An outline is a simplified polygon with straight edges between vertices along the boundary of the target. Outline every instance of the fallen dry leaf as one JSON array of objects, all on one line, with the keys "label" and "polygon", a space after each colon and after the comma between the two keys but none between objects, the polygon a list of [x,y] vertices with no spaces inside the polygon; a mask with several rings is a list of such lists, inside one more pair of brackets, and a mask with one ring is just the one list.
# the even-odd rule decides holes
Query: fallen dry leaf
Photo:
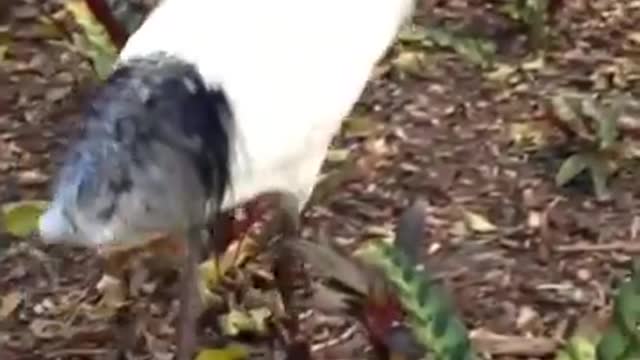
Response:
[{"label": "fallen dry leaf", "polygon": [[326,160],[330,162],[342,162],[348,159],[350,152],[348,149],[331,149],[327,154]]},{"label": "fallen dry leaf", "polygon": [[19,173],[17,179],[18,184],[28,186],[36,186],[45,184],[49,180],[48,176],[39,170],[30,170]]},{"label": "fallen dry leaf", "polygon": [[497,230],[497,227],[492,223],[484,216],[474,212],[467,210],[463,210],[463,214],[465,223],[468,228],[474,232],[483,233],[493,232]]},{"label": "fallen dry leaf", "polygon": [[372,134],[375,129],[377,125],[371,118],[371,117],[365,114],[363,115],[358,115],[352,114],[343,121],[343,126],[342,134],[346,139],[353,138],[360,138],[367,137]]},{"label": "fallen dry leaf", "polygon": [[517,72],[518,69],[514,66],[506,64],[495,64],[495,69],[492,71],[484,74],[486,78],[492,81],[501,82],[507,82],[508,79]]},{"label": "fallen dry leaf", "polygon": [[529,150],[533,150],[542,148],[548,144],[548,135],[546,129],[541,126],[537,126],[537,124],[532,121],[528,122],[511,124],[509,128],[509,132],[511,140],[514,144]]},{"label": "fallen dry leaf", "polygon": [[233,242],[225,251],[219,260],[219,266],[215,257],[209,258],[199,266],[201,279],[206,287],[209,289],[214,289],[229,270],[239,266],[255,255],[256,251],[259,247],[255,240],[249,236],[245,236],[245,238],[240,241]]},{"label": "fallen dry leaf", "polygon": [[252,333],[260,335],[265,335],[267,331],[267,321],[272,315],[271,311],[265,307],[253,309],[246,312],[238,310],[233,310],[226,314],[221,316],[219,320],[220,326],[225,335],[236,336],[241,333]]},{"label": "fallen dry leaf", "polygon": [[392,66],[396,69],[403,73],[414,76],[423,76],[427,71],[427,67],[428,63],[426,55],[423,51],[401,51],[391,62]]},{"label": "fallen dry leaf", "polygon": [[102,294],[100,304],[107,308],[116,309],[122,307],[127,303],[126,294],[127,292],[125,286],[121,280],[107,274],[104,275],[96,285],[97,290]]},{"label": "fallen dry leaf", "polygon": [[542,69],[545,65],[545,61],[544,57],[539,56],[541,57],[536,57],[536,58],[521,64],[522,69],[528,71],[534,71]]},{"label": "fallen dry leaf", "polygon": [[34,319],[29,326],[31,331],[37,338],[46,339],[51,339],[59,337],[65,337],[69,335],[69,327],[64,323],[60,321],[55,320],[39,319]]},{"label": "fallen dry leaf", "polygon": [[627,38],[633,42],[640,45],[640,32],[631,32],[627,34]]},{"label": "fallen dry leaf", "polygon": [[21,303],[23,299],[22,293],[18,291],[13,291],[1,297],[0,314],[0,320],[6,318],[14,312]]}]

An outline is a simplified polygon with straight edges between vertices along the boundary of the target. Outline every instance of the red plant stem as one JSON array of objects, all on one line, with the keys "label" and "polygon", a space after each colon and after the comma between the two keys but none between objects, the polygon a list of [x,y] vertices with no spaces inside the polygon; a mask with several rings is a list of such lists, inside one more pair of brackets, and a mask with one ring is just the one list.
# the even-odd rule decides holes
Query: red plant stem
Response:
[{"label": "red plant stem", "polygon": [[120,50],[124,45],[129,35],[122,25],[115,19],[109,6],[102,0],[85,0],[85,2],[96,18],[105,28],[115,46]]}]

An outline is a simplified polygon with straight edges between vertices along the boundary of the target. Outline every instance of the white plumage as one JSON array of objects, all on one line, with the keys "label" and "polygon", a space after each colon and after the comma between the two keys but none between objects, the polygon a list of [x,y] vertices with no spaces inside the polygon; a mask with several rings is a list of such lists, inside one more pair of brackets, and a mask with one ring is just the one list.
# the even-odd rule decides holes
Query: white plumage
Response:
[{"label": "white plumage", "polygon": [[182,360],[191,358],[195,326],[194,299],[198,241],[202,240],[202,228],[211,215],[237,206],[267,192],[287,193],[289,215],[295,219],[308,201],[331,140],[363,90],[372,69],[391,43],[399,27],[413,9],[413,0],[164,0],[129,40],[121,53],[116,69],[85,109],[87,128],[80,142],[72,148],[59,174],[51,206],[40,220],[40,235],[45,242],[74,242],[95,247],[142,240],[151,233],[166,233],[186,237],[189,249],[184,271],[178,357]]},{"label": "white plumage", "polygon": [[129,58],[151,54],[160,49],[195,64],[209,85],[223,88],[232,104],[236,134],[232,139],[231,186],[225,197],[222,208],[227,209],[249,200],[266,191],[292,191],[300,201],[300,210],[308,200],[331,139],[337,132],[343,119],[360,96],[375,63],[387,49],[402,21],[411,13],[413,0],[166,0],[154,11],[143,25],[129,40],[121,54],[120,61],[125,63]]},{"label": "white plumage", "polygon": [[[210,120],[204,119],[181,119],[174,113],[165,120],[162,113],[140,114],[149,96],[156,96],[155,102],[172,103],[173,90],[167,90],[168,80],[185,72],[155,59],[139,66],[135,61],[156,58],[160,52],[197,69],[199,79],[185,79],[184,84],[203,82],[206,87],[219,90],[228,100],[231,109],[228,169],[230,176],[225,187],[223,201],[212,195],[208,208],[217,211],[232,208],[268,191],[291,194],[297,210],[302,210],[312,191],[330,142],[361,93],[373,67],[389,46],[401,24],[411,12],[414,0],[163,0],[131,37],[121,53],[117,68],[134,68],[124,86],[113,79],[90,114],[98,120],[88,122],[109,130],[85,135],[89,149],[75,151],[85,154],[82,160],[67,160],[65,173],[55,193],[53,205],[40,222],[41,235],[47,242],[73,241],[93,246],[134,240],[150,230],[180,232],[191,222],[200,223],[197,198],[207,191],[196,191],[190,166],[165,160],[170,157],[181,159],[184,154],[170,151],[161,157],[156,153],[150,161],[157,176],[135,176],[144,173],[128,160],[133,147],[113,139],[117,129],[133,127],[136,140],[143,125],[163,127],[162,121],[171,125],[169,132],[182,142],[207,143],[209,134],[185,134],[179,122]],[[132,176],[133,185],[123,194],[101,179],[109,177],[109,166]],[[95,200],[81,202],[76,198],[82,189],[91,188],[88,183],[96,188],[82,193]],[[100,209],[102,214],[113,212],[109,222],[97,217]],[[188,101],[197,101],[187,97],[183,104],[173,104],[175,112]],[[144,213],[150,204],[159,205]],[[131,91],[131,95],[115,94]],[[107,210],[105,202],[114,207]]]}]

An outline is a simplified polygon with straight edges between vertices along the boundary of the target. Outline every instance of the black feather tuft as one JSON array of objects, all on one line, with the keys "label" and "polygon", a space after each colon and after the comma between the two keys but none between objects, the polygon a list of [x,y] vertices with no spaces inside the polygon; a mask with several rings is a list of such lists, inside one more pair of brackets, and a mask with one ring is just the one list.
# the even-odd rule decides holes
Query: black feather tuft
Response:
[{"label": "black feather tuft", "polygon": [[[230,142],[232,119],[230,105],[223,90],[208,88],[194,65],[166,55],[158,54],[153,56],[132,60],[121,65],[94,96],[84,115],[87,121],[82,139],[68,154],[55,189],[56,195],[60,200],[105,224],[118,214],[121,195],[133,193],[143,202],[144,212],[154,212],[149,202],[161,207],[159,199],[187,201],[195,194],[202,194],[219,205],[213,211],[217,214],[230,180]],[[184,196],[167,196],[173,190],[169,174],[181,174],[186,170],[194,174],[196,183],[201,183],[202,189],[188,189],[191,193]],[[158,168],[166,175],[158,179],[139,175]],[[166,160],[167,151],[178,156],[171,159],[185,159],[186,163]]]},{"label": "black feather tuft", "polygon": [[144,168],[146,162],[145,147],[152,141],[161,141],[188,154],[197,168],[203,185],[209,194],[221,200],[229,181],[231,113],[229,102],[223,90],[208,88],[194,66],[178,59],[162,54],[158,54],[154,56],[136,59],[128,62],[113,73],[99,95],[94,100],[87,113],[88,122],[87,135],[93,137],[103,134],[113,138],[130,149],[132,160]]}]

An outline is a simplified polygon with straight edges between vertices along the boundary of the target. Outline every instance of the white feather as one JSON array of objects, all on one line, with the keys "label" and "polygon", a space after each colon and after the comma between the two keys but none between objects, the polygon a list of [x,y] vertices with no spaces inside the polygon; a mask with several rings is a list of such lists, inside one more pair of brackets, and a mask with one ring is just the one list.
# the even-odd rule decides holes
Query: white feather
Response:
[{"label": "white feather", "polygon": [[299,199],[301,209],[308,200],[331,139],[339,129],[341,122],[358,99],[375,64],[390,45],[399,27],[413,9],[414,0],[164,0],[127,43],[120,56],[121,64],[133,57],[144,56],[161,50],[189,61],[197,67],[210,86],[222,86],[231,101],[235,122],[235,135],[232,140],[231,189],[226,194],[222,209],[233,207],[267,191],[291,192]]}]

